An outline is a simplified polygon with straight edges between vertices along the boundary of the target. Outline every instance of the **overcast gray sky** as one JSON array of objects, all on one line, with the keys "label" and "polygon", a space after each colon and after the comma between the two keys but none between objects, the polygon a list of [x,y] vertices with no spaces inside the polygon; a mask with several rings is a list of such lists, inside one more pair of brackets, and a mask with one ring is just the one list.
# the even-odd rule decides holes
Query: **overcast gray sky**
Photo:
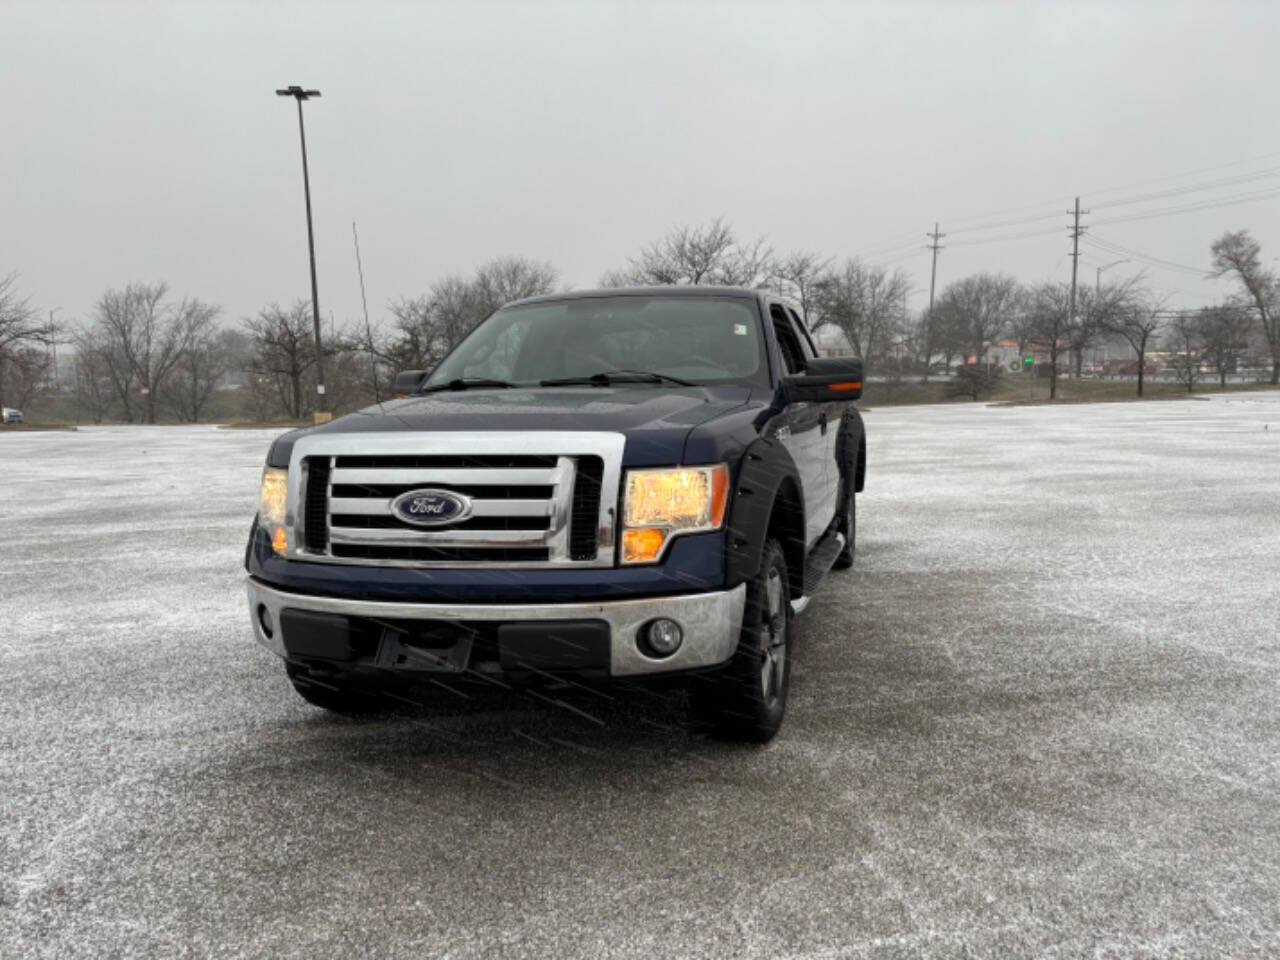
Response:
[{"label": "overcast gray sky", "polygon": [[[674,225],[725,216],[743,236],[764,235],[778,251],[806,247],[836,257],[870,253],[911,270],[920,289],[929,285],[924,233],[938,219],[949,236],[938,266],[939,285],[978,269],[1007,271],[1026,281],[1070,278],[1065,209],[1080,192],[1096,237],[1176,264],[1206,266],[1210,242],[1225,229],[1250,227],[1270,257],[1280,257],[1280,147],[1274,59],[1280,38],[1280,3],[944,4],[695,3],[27,4],[7,0],[0,40],[0,272],[19,271],[21,287],[42,308],[61,307],[60,321],[87,316],[102,290],[134,280],[167,280],[176,292],[220,303],[229,320],[309,294],[296,114],[273,89],[296,82],[324,92],[307,110],[322,311],[341,321],[361,315],[350,224],[358,220],[372,314],[381,320],[388,299],[424,292],[434,279],[504,253],[551,260],[569,286],[587,286]],[[1150,283],[1182,306],[1200,306],[1224,287],[1182,272],[1151,268]],[[1106,225],[1103,220],[1268,192],[1253,202]],[[1112,202],[1230,179],[1216,188],[1106,208]],[[1088,247],[1081,279],[1118,256]],[[1006,220],[1027,221],[968,233],[960,229]],[[968,242],[1025,233],[1040,235],[987,243]]]}]

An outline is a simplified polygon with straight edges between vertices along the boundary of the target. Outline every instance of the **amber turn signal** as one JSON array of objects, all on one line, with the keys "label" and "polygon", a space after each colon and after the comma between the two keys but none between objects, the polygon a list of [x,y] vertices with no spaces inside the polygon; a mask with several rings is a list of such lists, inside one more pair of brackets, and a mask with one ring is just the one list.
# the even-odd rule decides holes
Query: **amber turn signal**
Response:
[{"label": "amber turn signal", "polygon": [[623,531],[622,545],[624,562],[633,563],[653,561],[661,551],[666,538],[665,530],[656,528],[637,528]]}]

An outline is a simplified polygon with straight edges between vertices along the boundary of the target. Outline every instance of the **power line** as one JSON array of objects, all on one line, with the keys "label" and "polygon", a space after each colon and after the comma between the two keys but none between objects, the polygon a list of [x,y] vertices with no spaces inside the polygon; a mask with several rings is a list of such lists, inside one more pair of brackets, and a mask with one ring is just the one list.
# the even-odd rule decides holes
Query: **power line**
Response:
[{"label": "power line", "polygon": [[953,229],[953,233],[973,232],[1040,221],[1057,218],[1061,214],[1053,213],[993,222],[969,227],[962,227]]},{"label": "power line", "polygon": [[1210,272],[1207,268],[1199,268],[1156,257],[1093,234],[1085,238],[1085,242],[1107,252],[1131,257],[1138,260],[1173,271],[1203,278],[1207,277]]},{"label": "power line", "polygon": [[[1102,196],[1136,188],[1147,187],[1205,173],[1273,160],[1280,156],[1279,151],[1250,158],[1202,167],[1152,179],[1132,182],[1118,186],[1086,191],[1088,196]],[[949,222],[962,224],[977,219],[982,219],[1033,210],[1042,211],[1049,205],[1058,203],[1063,199],[1071,199],[1070,195],[1061,195],[1050,200],[961,217],[949,218]],[[1236,175],[1226,178],[1223,184],[1213,182],[1170,189],[1174,191],[1194,192],[1220,185],[1229,185],[1229,181],[1237,179],[1244,181],[1271,175],[1270,170],[1280,171],[1279,167]],[[1056,217],[1061,214],[1046,212],[1026,218],[1023,222]],[[1095,206],[1113,206],[1121,203],[1138,202],[1138,198],[1122,198],[1122,200],[1110,201]],[[961,227],[951,227],[951,233],[981,229],[981,227]]]},{"label": "power line", "polygon": [[868,261],[880,266],[887,266],[903,262],[917,258],[923,255],[926,248],[916,248],[918,249],[892,257],[886,258],[873,258]]},{"label": "power line", "polygon": [[1218,200],[1206,201],[1184,206],[1168,208],[1097,221],[1095,225],[1108,225],[1169,216],[1233,205],[1280,196],[1280,188],[1271,188],[1267,190]]},{"label": "power line", "polygon": [[[950,227],[951,233],[978,232],[1057,218],[1060,214],[1046,210],[1049,204],[1057,204],[1063,197],[1048,201],[1004,208],[973,215],[948,218],[950,224],[962,224]],[[1121,198],[1094,205],[1099,209],[1144,202],[1261,180],[1280,174],[1280,167],[1270,167],[1209,181],[1176,187],[1154,193]],[[1099,196],[1178,180],[1197,175],[1280,158],[1280,152],[1273,152],[1256,157],[1198,168],[1162,177],[1086,192],[1090,196]],[[868,252],[859,252],[857,256],[891,255],[907,246],[908,235],[900,235],[900,239],[890,240]],[[953,245],[997,242],[1047,235],[1056,231],[1018,233],[967,241],[953,241]],[[1127,218],[1112,218],[1095,224],[1123,222],[1189,211],[1196,208],[1189,208],[1134,214]],[[971,221],[1027,212],[1037,211],[1024,217],[1005,218],[970,226],[962,225]],[[1230,203],[1247,202],[1247,198],[1235,198],[1222,201],[1223,205]],[[1259,200],[1270,195],[1264,193],[1251,197]]]},{"label": "power line", "polygon": [[[1050,229],[1009,234],[977,239],[954,241],[952,246],[959,246],[978,245],[1043,236],[1059,234],[1061,228],[1055,227]],[[1056,213],[1055,217],[1061,215]]]},{"label": "power line", "polygon": [[1280,152],[1272,152],[1263,155],[1251,158],[1203,167],[1150,180],[1134,182],[1122,186],[1098,189],[1087,191],[1090,196],[1098,196],[1153,184],[1163,183],[1217,170],[1257,163],[1274,159],[1280,156]]},{"label": "power line", "polygon": [[884,255],[891,255],[895,252],[916,246],[918,234],[914,233],[900,235],[900,242],[889,242],[855,253],[854,256],[871,258]]},{"label": "power line", "polygon": [[1095,208],[1100,209],[1133,204],[1209,190],[1272,178],[1280,174],[1280,166],[1196,185],[1191,185],[1148,194],[1095,204]]}]

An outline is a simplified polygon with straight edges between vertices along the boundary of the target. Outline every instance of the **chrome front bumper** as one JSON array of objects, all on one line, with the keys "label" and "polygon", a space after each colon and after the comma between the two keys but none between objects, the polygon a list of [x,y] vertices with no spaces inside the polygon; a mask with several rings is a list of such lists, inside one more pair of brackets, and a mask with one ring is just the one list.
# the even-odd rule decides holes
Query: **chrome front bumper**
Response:
[{"label": "chrome front bumper", "polygon": [[[257,642],[281,657],[287,656],[280,628],[269,638],[260,624],[259,607],[266,607],[272,624],[281,624],[281,610],[288,609],[385,620],[417,620],[509,623],[518,622],[591,620],[607,622],[610,633],[610,674],[617,677],[662,673],[715,665],[728,661],[736,647],[742,623],[746,585],[719,592],[586,603],[560,603],[539,605],[402,603],[323,597],[281,591],[249,578],[247,588],[250,617]],[[658,616],[673,619],[682,626],[685,641],[673,655],[659,660],[643,652],[637,641],[640,627]]]}]

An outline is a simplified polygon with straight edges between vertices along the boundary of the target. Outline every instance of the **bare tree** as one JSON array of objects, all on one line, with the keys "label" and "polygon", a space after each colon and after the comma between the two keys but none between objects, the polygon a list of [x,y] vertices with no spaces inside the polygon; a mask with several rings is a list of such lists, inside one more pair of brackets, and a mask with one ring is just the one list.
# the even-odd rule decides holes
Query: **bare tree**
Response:
[{"label": "bare tree", "polygon": [[[11,273],[0,278],[0,366],[15,362],[15,352],[27,345],[46,342],[49,334],[48,328],[40,324],[37,312],[28,299],[19,296],[16,288],[17,274]],[[5,378],[0,374],[0,404],[9,402],[5,392]]]},{"label": "bare tree", "polygon": [[792,304],[799,313],[803,321],[811,331],[820,324],[817,312],[817,288],[824,273],[830,265],[830,258],[823,258],[817,253],[806,251],[794,251],[776,263],[774,270],[773,285],[778,295]]},{"label": "bare tree", "polygon": [[1161,314],[1164,304],[1162,299],[1152,297],[1135,284],[1129,288],[1128,294],[1106,321],[1106,328],[1128,342],[1137,355],[1137,397],[1143,397],[1147,349],[1163,324]]},{"label": "bare tree", "polygon": [[1226,232],[1212,244],[1214,270],[1211,275],[1215,277],[1233,275],[1242,287],[1245,300],[1256,311],[1269,351],[1272,364],[1271,384],[1280,383],[1280,284],[1274,274],[1264,269],[1262,265],[1260,245],[1247,230]]},{"label": "bare tree", "polygon": [[814,302],[823,324],[833,324],[843,333],[855,355],[863,359],[864,369],[869,369],[890,340],[902,318],[902,306],[910,284],[909,276],[899,270],[890,271],[884,266],[869,266],[853,257],[838,267],[827,270],[815,285]]},{"label": "bare tree", "polygon": [[1067,323],[1065,334],[1076,380],[1082,376],[1084,354],[1106,331],[1110,314],[1118,309],[1120,302],[1115,285],[1093,289],[1083,285],[1077,292],[1076,316]]},{"label": "bare tree", "polygon": [[510,302],[553,292],[558,282],[558,271],[549,263],[536,261],[520,257],[510,256],[491,260],[478,268],[472,281],[476,312],[469,327],[461,333],[467,332],[489,314]]},{"label": "bare tree", "polygon": [[209,402],[227,370],[231,359],[231,354],[227,344],[227,334],[235,335],[233,330],[216,333],[210,328],[196,334],[181,354],[163,393],[171,409],[180,420],[195,422],[204,419]]},{"label": "bare tree", "polygon": [[1169,365],[1174,371],[1179,382],[1185,384],[1189,393],[1193,391],[1195,383],[1199,378],[1203,352],[1203,344],[1201,340],[1199,317],[1182,313],[1170,323],[1166,344],[1170,352]]},{"label": "bare tree", "polygon": [[[395,370],[432,369],[453,342],[436,312],[433,296],[429,294],[411,298],[403,297],[387,305],[393,317],[394,329],[378,349],[379,356]],[[442,283],[449,283],[456,278],[446,278]],[[457,283],[465,283],[459,277]]]},{"label": "bare tree", "polygon": [[1019,357],[1026,356],[1033,341],[1037,341],[1037,329],[1034,306],[1035,300],[1035,289],[1024,287],[1021,292],[1007,332],[1011,337],[1017,341]]},{"label": "bare tree", "polygon": [[1044,283],[1034,289],[1030,296],[1027,319],[1031,340],[1048,353],[1050,368],[1050,399],[1056,399],[1057,389],[1058,359],[1068,346],[1064,336],[1070,321],[1071,305],[1070,286],[1060,283]]},{"label": "bare tree", "polygon": [[1114,321],[1128,312],[1135,297],[1140,297],[1143,274],[1125,280],[1092,288],[1085,286],[1077,290],[1076,316],[1068,322],[1064,336],[1074,364],[1076,380],[1082,376],[1084,352],[1100,338],[1113,330]]},{"label": "bare tree", "polygon": [[904,344],[909,348],[909,353],[921,375],[920,383],[924,384],[929,382],[929,377],[933,369],[933,357],[937,348],[934,325],[927,309],[921,311],[914,320],[906,318],[904,329]]},{"label": "bare tree", "polygon": [[298,300],[287,310],[274,303],[260,311],[257,317],[246,319],[242,325],[253,341],[253,355],[249,365],[251,375],[268,380],[274,388],[285,414],[292,419],[301,419],[311,407],[311,393],[304,384],[304,379],[316,361],[312,319],[309,300]]},{"label": "bare tree", "polygon": [[52,366],[48,353],[43,349],[29,345],[11,346],[0,354],[0,394],[4,399],[5,404],[23,408],[28,407],[31,400],[42,387],[48,388]]},{"label": "bare tree", "polygon": [[630,260],[626,268],[606,274],[600,283],[604,286],[655,285],[713,285],[759,287],[768,285],[775,273],[775,262],[772,251],[761,238],[749,243],[740,242],[731,227],[720,217],[701,227],[680,226]]},{"label": "bare tree", "polygon": [[94,323],[88,332],[89,344],[96,349],[115,388],[127,420],[133,422],[139,415],[146,423],[154,423],[163,388],[192,340],[209,329],[219,309],[196,299],[186,298],[176,303],[169,301],[167,283],[133,283],[120,290],[109,290],[100,299],[95,309]]},{"label": "bare tree", "polygon": [[254,422],[263,423],[269,422],[279,411],[279,396],[273,377],[250,373],[244,388],[243,408]]},{"label": "bare tree", "polygon": [[1248,314],[1237,305],[1225,304],[1201,308],[1197,318],[1197,330],[1204,358],[1212,362],[1218,374],[1220,386],[1225,386],[1228,372],[1236,366],[1239,357],[1247,348],[1251,323]]},{"label": "bare tree", "polygon": [[380,350],[382,358],[397,369],[431,369],[460,340],[491,313],[508,302],[553,292],[558,282],[558,273],[551,264],[519,257],[504,257],[482,264],[471,278],[450,274],[434,284],[427,294],[412,298],[402,298],[389,305],[396,324],[390,339]]},{"label": "bare tree", "polygon": [[101,353],[87,333],[82,329],[73,333],[72,341],[76,348],[72,369],[74,393],[80,415],[86,416],[95,423],[102,423],[110,411],[114,386]]},{"label": "bare tree", "polygon": [[970,276],[954,282],[944,289],[935,306],[935,314],[941,315],[944,322],[955,330],[960,341],[972,354],[979,365],[984,364],[988,346],[1012,326],[1020,305],[1021,289],[1016,279],[1005,275],[984,273]]}]

